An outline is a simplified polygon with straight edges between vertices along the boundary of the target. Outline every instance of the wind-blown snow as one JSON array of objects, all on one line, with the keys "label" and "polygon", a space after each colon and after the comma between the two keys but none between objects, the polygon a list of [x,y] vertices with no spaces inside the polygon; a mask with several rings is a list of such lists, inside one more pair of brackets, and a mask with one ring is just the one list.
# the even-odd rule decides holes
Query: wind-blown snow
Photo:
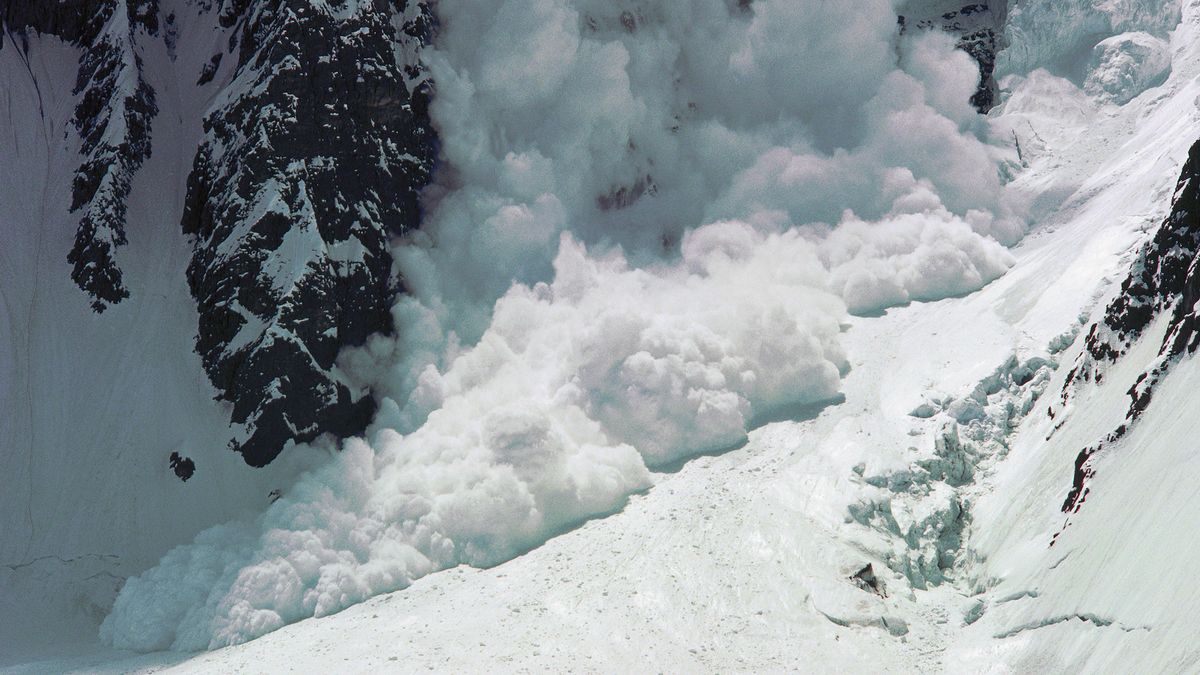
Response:
[{"label": "wind-blown snow", "polygon": [[589,517],[614,511],[654,481],[650,468],[741,443],[756,419],[784,408],[834,399],[846,364],[838,339],[845,315],[971,292],[1003,274],[1013,261],[1002,244],[1018,240],[1023,226],[1005,205],[987,124],[966,104],[979,79],[971,60],[942,35],[918,35],[899,44],[893,5],[883,0],[855,3],[699,0],[667,4],[592,0],[439,1],[443,30],[436,48],[424,55],[438,89],[432,110],[443,144],[443,170],[428,198],[430,214],[420,236],[397,249],[411,296],[394,308],[399,339],[378,338],[343,358],[343,369],[379,397],[381,410],[366,439],[347,441],[341,454],[294,485],[259,518],[208,530],[126,585],[101,631],[106,642],[131,649],[196,649],[243,642],[305,617],[328,614],[457,563],[485,566],[500,562]]}]

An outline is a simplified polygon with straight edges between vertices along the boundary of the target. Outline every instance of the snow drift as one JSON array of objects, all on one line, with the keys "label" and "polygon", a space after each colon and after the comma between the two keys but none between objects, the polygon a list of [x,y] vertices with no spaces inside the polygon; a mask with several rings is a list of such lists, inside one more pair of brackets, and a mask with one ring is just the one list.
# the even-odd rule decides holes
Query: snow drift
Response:
[{"label": "snow drift", "polygon": [[586,518],[620,509],[629,495],[653,484],[652,468],[742,442],[755,419],[789,407],[832,400],[846,366],[838,335],[847,312],[869,314],[893,305],[971,292],[1004,273],[1023,225],[1006,206],[988,126],[968,104],[980,77],[972,61],[946,36],[924,32],[899,39],[893,4],[701,0],[672,4],[586,0],[445,0],[438,5],[443,32],[423,57],[438,87],[431,112],[442,143],[442,167],[426,197],[428,213],[422,232],[396,250],[410,295],[393,308],[398,338],[378,337],[341,357],[342,370],[379,400],[380,410],[365,439],[351,439],[327,464],[303,477],[259,518],[212,528],[126,584],[101,631],[106,642],[128,649],[199,649],[243,642],[308,616],[328,614],[455,564],[492,565],[509,558]]}]

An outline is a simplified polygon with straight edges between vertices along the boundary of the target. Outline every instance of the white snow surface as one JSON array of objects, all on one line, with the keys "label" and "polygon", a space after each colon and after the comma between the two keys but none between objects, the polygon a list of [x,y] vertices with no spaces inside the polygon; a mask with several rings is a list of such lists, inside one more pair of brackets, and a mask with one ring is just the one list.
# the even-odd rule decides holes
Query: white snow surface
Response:
[{"label": "white snow surface", "polygon": [[1163,39],[1179,24],[1181,2],[1174,0],[1023,0],[1010,2],[1004,36],[1007,47],[996,58],[996,75],[998,79],[1011,74],[1028,73],[1037,68],[1045,68],[1065,77],[1080,77],[1094,46],[1106,38],[1130,32],[1143,32]]},{"label": "white snow surface", "polygon": [[[990,203],[1028,214],[1034,230],[1009,253],[980,237],[936,181],[882,165],[923,208],[890,206],[873,221],[902,258],[949,240],[951,253],[998,262],[995,274],[950,277],[926,293],[912,292],[945,265],[917,257],[894,295],[870,287],[861,303],[839,266],[856,235],[872,249],[864,265],[902,271],[867,224],[847,216],[834,229],[807,228],[804,214],[767,217],[753,209],[681,227],[681,257],[654,263],[631,238],[617,251],[584,230],[547,227],[558,251],[547,274],[505,290],[474,346],[437,353],[450,330],[451,310],[477,301],[435,291],[397,308],[398,324],[425,328],[426,363],[413,366],[382,342],[350,358],[349,371],[386,370],[370,384],[386,398],[368,441],[351,441],[337,458],[299,481],[265,514],[208,531],[129,584],[106,630],[122,647],[214,647],[273,631],[248,643],[199,654],[130,654],[103,649],[28,663],[0,657],[12,672],[265,671],[571,671],[1064,672],[1180,672],[1194,666],[1195,600],[1188,575],[1196,464],[1188,450],[1197,366],[1186,360],[1165,381],[1137,428],[1104,456],[1087,502],[1051,549],[1075,456],[1123,419],[1129,383],[1156,354],[1154,335],[1050,420],[1045,401],[1030,404],[1035,387],[1056,395],[1080,344],[1061,350],[1115,291],[1137,246],[1165,215],[1178,170],[1199,127],[1200,1],[1130,4],[1183,19],[1155,29],[1170,54],[1170,76],[1124,103],[1085,91],[1075,73],[1011,70],[1002,104],[989,118],[989,137],[1021,142],[988,155],[1015,178]],[[479,200],[450,190],[443,236],[453,237],[453,209],[491,208],[540,228],[538,208],[578,217],[583,200],[554,205],[534,189],[528,205],[496,192]],[[886,595],[866,591],[849,578],[870,562]],[[1016,49],[1048,53],[1028,32]],[[1038,373],[1028,385],[1015,385],[1021,367]],[[420,250],[411,264],[444,265]],[[1072,9],[1055,15],[1070,27],[1078,24]],[[547,158],[561,173],[575,158]],[[1054,3],[1021,3],[1032,14]],[[966,544],[947,543],[959,526]]]}]

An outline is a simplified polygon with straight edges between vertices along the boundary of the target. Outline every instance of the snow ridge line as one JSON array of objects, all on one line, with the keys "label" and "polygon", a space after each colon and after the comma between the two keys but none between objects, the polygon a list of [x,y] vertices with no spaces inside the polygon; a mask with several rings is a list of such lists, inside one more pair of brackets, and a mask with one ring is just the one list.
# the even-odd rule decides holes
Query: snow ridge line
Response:
[{"label": "snow ridge line", "polygon": [[994,639],[1005,639],[1026,631],[1039,629],[1063,623],[1075,619],[1092,624],[1097,627],[1114,627],[1126,632],[1132,632],[1140,630],[1148,632],[1153,629],[1147,625],[1127,626],[1108,618],[1089,613],[1071,613],[1073,614],[1058,615],[1045,618],[1041,620],[1022,624],[994,635]]},{"label": "snow ridge line", "polygon": [[44,561],[56,561],[64,565],[72,564],[79,561],[91,559],[105,561],[117,561],[121,557],[114,554],[83,554],[71,557],[64,557],[56,555],[45,555],[33,558],[25,562],[14,564],[8,564],[0,565],[0,567],[12,571],[29,567]]}]

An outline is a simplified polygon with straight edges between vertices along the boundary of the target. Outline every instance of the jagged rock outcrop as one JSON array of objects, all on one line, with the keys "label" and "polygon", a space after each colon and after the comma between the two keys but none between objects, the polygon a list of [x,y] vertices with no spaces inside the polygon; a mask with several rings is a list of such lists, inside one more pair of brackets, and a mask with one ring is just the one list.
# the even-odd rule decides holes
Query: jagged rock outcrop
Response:
[{"label": "jagged rock outcrop", "polygon": [[1171,323],[1160,353],[1173,356],[1195,348],[1195,313],[1192,307],[1200,290],[1200,274],[1195,267],[1200,245],[1200,140],[1192,147],[1177,184],[1171,211],[1151,240],[1141,249],[1121,287],[1121,292],[1109,305],[1102,320],[1090,329],[1086,343],[1089,354],[1097,360],[1113,361],[1125,353],[1157,316],[1166,311],[1171,310]]},{"label": "jagged rock outcrop", "polygon": [[339,380],[333,363],[341,347],[361,344],[370,333],[391,331],[389,310],[398,290],[389,249],[389,240],[418,225],[418,193],[428,180],[435,148],[427,114],[430,85],[412,55],[430,36],[433,18],[425,3],[379,0],[336,3],[284,0],[250,3],[243,0],[220,7],[220,24],[233,29],[229,55],[215,55],[210,63],[233,62],[223,79],[203,74],[225,92],[203,122],[205,135],[189,178],[182,228],[196,239],[187,277],[200,312],[196,347],[221,398],[232,403],[232,421],[241,427],[230,443],[250,465],[262,466],[274,459],[289,440],[308,441],[325,432],[347,435],[362,431],[374,410],[370,397],[358,399]]},{"label": "jagged rock outcrop", "polygon": [[12,0],[0,6],[0,22],[18,50],[30,34],[51,34],[78,47],[81,60],[73,92],[78,99],[68,126],[78,138],[79,163],[71,182],[71,210],[81,217],[69,257],[72,277],[99,313],[142,289],[128,289],[115,251],[126,243],[127,204],[135,176],[151,154],[153,121],[159,113],[154,88],[143,69],[143,51],[155,45],[176,60],[180,15],[189,15],[188,30],[208,30],[225,35],[216,54],[187,54],[185,60],[203,66],[181,86],[202,87],[211,105],[206,111],[167,111],[203,122],[200,146],[167,148],[192,160],[184,205],[181,227],[192,238],[194,253],[185,274],[199,311],[196,347],[220,400],[229,401],[235,430],[231,444],[251,466],[267,465],[289,441],[306,442],[326,432],[347,436],[364,429],[375,403],[342,385],[333,362],[343,346],[362,344],[370,333],[391,331],[390,309],[401,286],[392,269],[391,239],[419,225],[418,193],[428,182],[436,149],[427,111],[432,86],[418,61],[418,49],[430,40],[435,21],[427,1],[408,0]]},{"label": "jagged rock outcrop", "polygon": [[1094,473],[1091,460],[1099,450],[1123,437],[1151,402],[1156,385],[1182,355],[1194,352],[1200,343],[1200,308],[1200,213],[1200,144],[1199,140],[1191,148],[1174,193],[1171,211],[1151,240],[1145,244],[1136,257],[1118,295],[1107,307],[1103,318],[1091,327],[1086,337],[1086,350],[1066,379],[1063,401],[1069,398],[1070,388],[1080,382],[1103,379],[1103,365],[1120,359],[1160,316],[1169,316],[1157,357],[1128,390],[1130,401],[1125,420],[1100,443],[1082,450],[1076,458],[1072,487],[1061,508],[1065,513],[1078,511],[1087,495],[1087,481]]},{"label": "jagged rock outcrop", "polygon": [[117,248],[126,244],[125,219],[132,178],[151,153],[151,125],[158,111],[154,91],[144,78],[139,40],[159,35],[158,0],[71,0],[55,3],[32,0],[13,0],[1,10],[5,32],[24,36],[29,31],[54,35],[80,47],[79,69],[73,93],[79,97],[70,125],[79,138],[81,161],[73,177],[71,211],[81,214],[74,244],[67,257],[73,267],[71,275],[76,284],[90,296],[92,308],[99,313],[130,295],[114,255]]},{"label": "jagged rock outcrop", "polygon": [[923,7],[921,2],[910,2],[902,7],[904,12],[899,18],[899,25],[902,33],[911,29],[924,30],[942,30],[956,37],[959,48],[968,53],[979,65],[981,76],[978,88],[970,101],[982,114],[987,112],[994,106],[997,89],[994,73],[996,56],[1001,47],[1001,40],[1008,4],[1007,0],[985,0],[980,2],[965,4],[957,9],[932,13]]}]

